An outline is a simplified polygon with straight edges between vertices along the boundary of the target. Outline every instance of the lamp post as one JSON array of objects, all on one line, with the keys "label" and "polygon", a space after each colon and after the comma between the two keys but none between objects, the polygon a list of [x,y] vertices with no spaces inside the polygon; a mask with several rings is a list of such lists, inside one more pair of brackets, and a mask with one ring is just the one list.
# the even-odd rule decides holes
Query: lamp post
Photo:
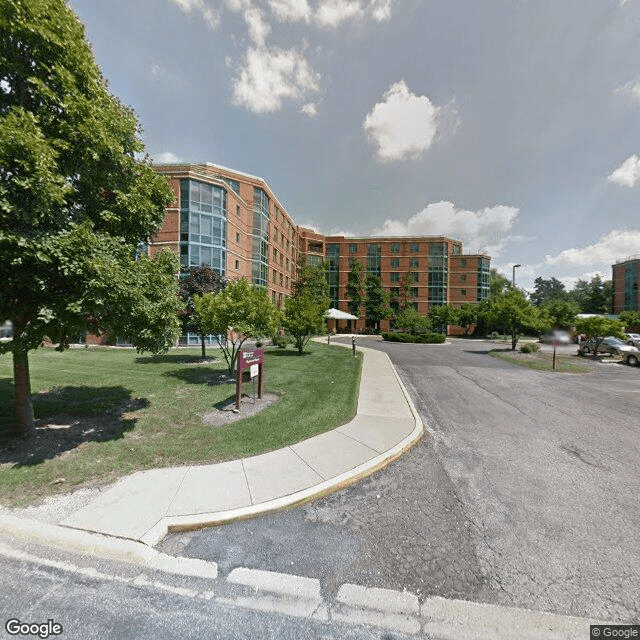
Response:
[{"label": "lamp post", "polygon": [[515,268],[523,266],[520,264],[515,264],[514,266],[513,264],[512,277],[512,286],[514,290],[515,288]]}]

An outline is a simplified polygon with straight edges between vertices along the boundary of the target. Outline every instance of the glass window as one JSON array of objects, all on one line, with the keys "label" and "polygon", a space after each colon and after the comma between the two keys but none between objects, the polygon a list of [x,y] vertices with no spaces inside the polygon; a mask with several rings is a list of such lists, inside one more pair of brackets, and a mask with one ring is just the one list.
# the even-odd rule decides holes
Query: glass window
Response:
[{"label": "glass window", "polygon": [[349,244],[349,253],[353,254],[356,253],[357,253],[357,249],[358,245],[356,244]]},{"label": "glass window", "polygon": [[390,263],[390,267],[393,268],[399,268],[400,264],[400,259],[398,258],[391,258]]},{"label": "glass window", "polygon": [[466,289],[461,289],[461,291],[460,292],[462,296],[466,296],[467,292]]},{"label": "glass window", "polygon": [[409,264],[410,267],[414,268],[418,268],[419,266],[419,260],[417,259],[410,259]]},{"label": "glass window", "polygon": [[419,251],[420,247],[419,243],[410,243],[410,251],[414,253],[420,252]]},{"label": "glass window", "polygon": [[396,242],[394,242],[390,244],[390,252],[394,253],[398,253],[400,250],[400,244]]},{"label": "glass window", "polygon": [[396,283],[400,281],[400,274],[397,272],[391,272],[390,275],[390,282],[395,283]]}]

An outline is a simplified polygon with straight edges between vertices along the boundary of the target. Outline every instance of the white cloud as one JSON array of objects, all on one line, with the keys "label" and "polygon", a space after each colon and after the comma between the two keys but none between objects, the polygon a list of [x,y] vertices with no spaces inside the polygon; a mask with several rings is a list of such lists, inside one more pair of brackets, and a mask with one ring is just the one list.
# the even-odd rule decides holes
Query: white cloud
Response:
[{"label": "white cloud", "polygon": [[156,159],[156,162],[161,163],[165,163],[169,164],[178,163],[182,162],[182,158],[178,156],[172,152],[168,151],[159,154]]},{"label": "white cloud", "polygon": [[616,88],[614,92],[616,94],[621,94],[630,96],[635,102],[640,102],[640,80],[634,80],[626,83]]},{"label": "white cloud", "polygon": [[312,70],[304,56],[294,50],[271,49],[250,47],[246,54],[244,65],[234,83],[234,103],[257,113],[273,112],[280,109],[284,100],[302,100],[307,94],[318,90],[318,76]]},{"label": "white cloud", "polygon": [[546,263],[550,265],[562,264],[587,265],[599,263],[613,264],[616,260],[623,259],[627,256],[640,253],[640,230],[628,230],[623,229],[612,231],[601,237],[599,241],[580,249],[573,248],[565,250],[554,256],[546,256]]},{"label": "white cloud", "polygon": [[195,11],[201,13],[210,29],[214,30],[218,27],[220,20],[219,15],[210,7],[206,4],[204,0],[171,0],[169,1],[178,6],[184,13],[189,14]]},{"label": "white cloud", "polygon": [[315,20],[320,26],[335,27],[346,21],[363,15],[363,9],[360,0],[321,0],[316,11]]},{"label": "white cloud", "polygon": [[610,182],[626,187],[633,187],[640,178],[640,158],[634,154],[627,159],[623,164],[609,175],[607,179]]},{"label": "white cloud", "polygon": [[377,21],[380,22],[390,19],[391,15],[391,9],[393,0],[372,0],[370,3],[370,9],[372,17]]},{"label": "white cloud", "polygon": [[306,115],[310,117],[315,117],[317,114],[317,107],[315,103],[308,103],[304,105],[303,106],[300,111]]},{"label": "white cloud", "polygon": [[266,38],[270,32],[270,27],[265,20],[262,12],[258,7],[248,6],[244,12],[244,18],[249,29],[249,34],[251,39],[256,45],[261,46],[265,45]]},{"label": "white cloud", "polygon": [[467,249],[473,251],[482,250],[496,257],[511,238],[508,234],[519,213],[519,209],[514,207],[499,205],[475,211],[457,209],[453,203],[444,201],[427,205],[424,209],[411,217],[405,222],[398,220],[385,220],[383,227],[374,229],[373,236],[443,235],[461,240]]},{"label": "white cloud", "polygon": [[371,112],[366,117],[362,127],[377,146],[377,157],[383,162],[418,156],[431,146],[437,132],[439,108],[433,105],[427,96],[417,96],[410,92],[405,82],[401,80],[391,86],[384,95],[384,100],[374,106]]},{"label": "white cloud", "polygon": [[312,11],[310,6],[307,0],[269,0],[269,5],[272,11],[277,18],[282,21],[300,21],[307,22],[311,19]]}]

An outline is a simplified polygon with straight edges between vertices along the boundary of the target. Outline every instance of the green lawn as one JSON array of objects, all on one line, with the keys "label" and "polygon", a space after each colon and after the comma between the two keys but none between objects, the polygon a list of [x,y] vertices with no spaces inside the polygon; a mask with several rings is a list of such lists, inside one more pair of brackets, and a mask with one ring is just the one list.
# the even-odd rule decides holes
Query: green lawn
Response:
[{"label": "green lawn", "polygon": [[[537,352],[529,354],[524,354],[520,352],[494,350],[488,354],[492,356],[512,363],[521,366],[538,370],[547,371],[553,371],[552,360],[552,353],[547,353]],[[556,367],[555,371],[563,373],[589,373],[594,371],[593,367],[582,364],[576,363],[576,356],[557,355],[556,360]]]},{"label": "green lawn", "polygon": [[[223,427],[204,424],[202,416],[234,400],[236,383],[225,381],[226,366],[219,350],[211,348],[207,354],[216,358],[214,362],[199,365],[199,349],[179,349],[162,356],[139,355],[131,349],[79,348],[60,353],[45,347],[29,354],[35,418],[54,427],[38,430],[41,445],[30,447],[31,455],[21,446],[0,444],[0,503],[16,505],[83,485],[113,481],[119,476],[143,469],[196,463],[209,463],[249,456],[283,447],[343,424],[356,414],[361,357],[353,358],[350,350],[311,342],[304,357],[291,350],[268,348],[265,355],[265,391],[280,394],[279,400],[256,415]],[[12,356],[0,356],[0,433],[12,420]]]}]

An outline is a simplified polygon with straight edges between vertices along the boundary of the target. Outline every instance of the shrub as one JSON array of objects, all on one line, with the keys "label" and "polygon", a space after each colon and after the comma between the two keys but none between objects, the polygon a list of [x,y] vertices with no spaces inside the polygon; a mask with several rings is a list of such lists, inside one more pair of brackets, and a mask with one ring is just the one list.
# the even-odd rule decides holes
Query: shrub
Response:
[{"label": "shrub", "polygon": [[491,334],[491,339],[493,340],[497,340],[499,337],[499,335],[497,331],[493,331]]},{"label": "shrub", "polygon": [[431,343],[440,344],[445,342],[446,338],[444,334],[435,333],[415,334],[399,333],[383,332],[382,336],[384,340],[392,342],[413,343]]},{"label": "shrub", "polygon": [[520,350],[523,353],[527,354],[535,352],[539,350],[539,348],[537,344],[533,343],[525,343],[521,345]]},{"label": "shrub", "polygon": [[278,348],[286,348],[290,341],[290,340],[287,336],[275,335],[277,336],[273,336],[271,340],[273,345],[274,346]]}]

